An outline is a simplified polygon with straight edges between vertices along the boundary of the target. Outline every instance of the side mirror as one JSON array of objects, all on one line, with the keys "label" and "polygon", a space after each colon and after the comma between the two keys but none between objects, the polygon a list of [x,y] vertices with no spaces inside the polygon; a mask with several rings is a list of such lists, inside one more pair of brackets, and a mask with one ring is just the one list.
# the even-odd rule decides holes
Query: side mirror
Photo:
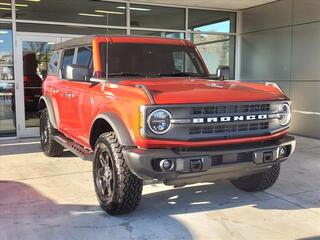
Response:
[{"label": "side mirror", "polygon": [[66,70],[66,79],[69,80],[87,81],[89,80],[91,76],[91,72],[89,68],[83,65],[75,64],[69,64],[71,65],[67,65]]},{"label": "side mirror", "polygon": [[228,80],[230,75],[230,70],[229,66],[225,66],[222,65],[218,66],[218,67],[216,71],[217,78],[223,80]]}]

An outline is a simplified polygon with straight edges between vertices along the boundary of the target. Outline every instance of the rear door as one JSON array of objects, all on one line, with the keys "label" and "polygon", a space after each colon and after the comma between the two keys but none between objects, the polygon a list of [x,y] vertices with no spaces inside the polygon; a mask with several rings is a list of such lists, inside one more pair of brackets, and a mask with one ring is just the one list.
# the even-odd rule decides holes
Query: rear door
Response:
[{"label": "rear door", "polygon": [[66,71],[67,65],[73,64],[75,56],[75,48],[70,48],[72,49],[67,49],[62,52],[61,66],[60,71],[59,77],[61,81],[60,80],[60,84],[56,87],[56,95],[59,112],[59,117],[60,121],[59,128],[62,132],[69,136],[71,132],[70,129],[69,124],[71,111],[69,102],[70,102],[72,95],[68,94],[70,91],[70,85],[69,80],[66,80]]}]

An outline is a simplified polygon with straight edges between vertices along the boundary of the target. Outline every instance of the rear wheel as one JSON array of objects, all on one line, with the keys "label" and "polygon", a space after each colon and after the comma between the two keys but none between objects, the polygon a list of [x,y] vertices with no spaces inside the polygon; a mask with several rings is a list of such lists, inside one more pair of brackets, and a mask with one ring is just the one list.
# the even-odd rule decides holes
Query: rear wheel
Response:
[{"label": "rear wheel", "polygon": [[112,215],[122,214],[131,212],[139,205],[141,198],[143,185],[143,181],[137,177],[131,172],[124,159],[122,152],[122,147],[119,143],[117,138],[113,132],[101,134],[97,141],[94,154],[93,165],[93,173],[95,189],[98,200],[102,209]]},{"label": "rear wheel", "polygon": [[54,157],[58,156],[62,153],[64,148],[58,143],[53,139],[53,134],[57,133],[57,130],[53,128],[49,118],[48,110],[46,108],[41,111],[40,118],[40,138],[41,148],[45,155],[50,157]]},{"label": "rear wheel", "polygon": [[249,176],[242,177],[238,179],[234,180],[231,181],[233,185],[242,190],[250,192],[262,191],[267,189],[274,185],[277,180],[279,176],[280,170],[280,164],[278,164],[271,166],[273,167],[269,169],[262,173],[257,174]]}]

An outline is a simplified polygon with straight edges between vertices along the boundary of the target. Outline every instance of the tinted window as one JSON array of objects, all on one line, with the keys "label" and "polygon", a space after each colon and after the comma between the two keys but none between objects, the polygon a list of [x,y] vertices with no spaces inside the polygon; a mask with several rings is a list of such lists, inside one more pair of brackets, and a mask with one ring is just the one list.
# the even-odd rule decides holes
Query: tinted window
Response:
[{"label": "tinted window", "polygon": [[[129,43],[115,43],[113,44],[109,44],[108,57],[109,60],[108,69],[109,74],[125,73],[149,75],[184,76],[187,74],[207,77],[207,74],[204,67],[199,59],[199,57],[194,48],[182,45],[149,44]],[[105,75],[106,49],[106,44],[101,44],[101,62]]]},{"label": "tinted window", "polygon": [[62,78],[65,79],[66,75],[66,71],[67,65],[69,65],[73,63],[73,61],[74,53],[75,49],[67,49],[69,50],[65,50],[64,53],[62,63],[61,74],[62,72]]},{"label": "tinted window", "polygon": [[92,48],[90,47],[80,47],[78,50],[76,65],[77,64],[83,65],[89,68],[91,68],[92,58]]},{"label": "tinted window", "polygon": [[58,66],[59,56],[60,56],[59,52],[53,52],[50,59],[48,66],[48,73],[50,74],[54,74],[58,72]]}]

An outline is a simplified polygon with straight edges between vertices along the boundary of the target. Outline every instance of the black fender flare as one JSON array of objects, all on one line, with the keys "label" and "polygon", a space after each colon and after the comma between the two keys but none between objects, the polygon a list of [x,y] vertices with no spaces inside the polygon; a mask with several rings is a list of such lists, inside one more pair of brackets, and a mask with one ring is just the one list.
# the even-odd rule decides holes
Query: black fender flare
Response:
[{"label": "black fender flare", "polygon": [[43,103],[44,103],[48,111],[50,121],[52,125],[55,129],[57,129],[57,125],[55,116],[53,107],[52,102],[49,96],[41,96],[39,100],[38,107],[38,109],[40,112],[43,108]]},{"label": "black fender flare", "polygon": [[127,128],[123,122],[115,113],[109,112],[105,112],[96,116],[90,128],[90,138],[91,140],[92,129],[94,125],[97,120],[102,119],[106,121],[111,127],[116,135],[120,144],[123,146],[130,147],[134,147],[135,145],[129,132]]}]

